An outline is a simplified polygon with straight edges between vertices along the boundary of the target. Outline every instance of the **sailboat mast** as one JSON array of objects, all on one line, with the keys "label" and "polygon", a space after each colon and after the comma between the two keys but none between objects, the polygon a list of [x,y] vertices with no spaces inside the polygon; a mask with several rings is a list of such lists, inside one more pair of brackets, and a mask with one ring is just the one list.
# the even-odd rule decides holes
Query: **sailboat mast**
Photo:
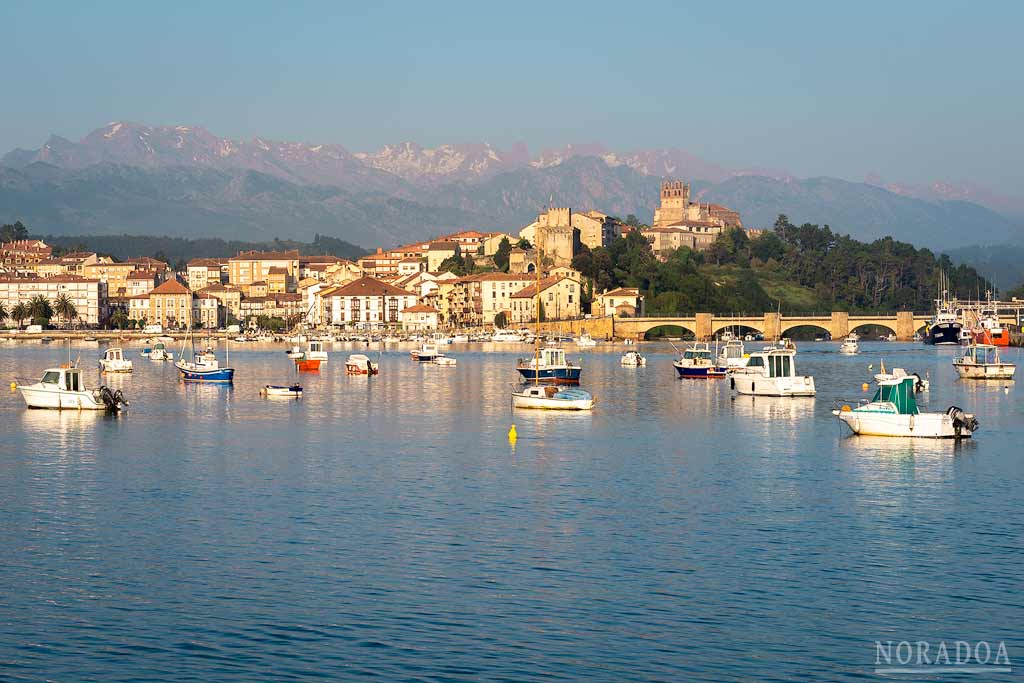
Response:
[{"label": "sailboat mast", "polygon": [[[536,280],[535,303],[535,339],[534,344],[535,348],[534,359],[535,384],[539,384],[539,355],[540,325],[540,309],[541,303],[540,290],[541,247],[539,238],[537,239],[536,252],[536,266],[535,270]],[[535,240],[537,236],[535,233]]]}]

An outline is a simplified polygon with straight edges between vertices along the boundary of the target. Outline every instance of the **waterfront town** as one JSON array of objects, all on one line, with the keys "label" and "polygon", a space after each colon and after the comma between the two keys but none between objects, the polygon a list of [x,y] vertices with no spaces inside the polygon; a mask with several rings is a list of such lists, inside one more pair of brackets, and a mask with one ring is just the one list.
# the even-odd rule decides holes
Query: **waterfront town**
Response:
[{"label": "waterfront town", "polygon": [[[30,304],[41,297],[52,303],[65,302],[53,310],[52,321],[63,326],[181,329],[190,324],[199,329],[215,329],[235,324],[252,330],[274,320],[279,326],[354,329],[395,328],[414,332],[440,329],[518,326],[536,319],[571,320],[590,315],[633,317],[644,315],[644,296],[637,288],[619,287],[594,293],[592,283],[571,265],[581,250],[607,246],[616,238],[636,229],[650,242],[653,253],[662,260],[681,247],[704,251],[727,229],[745,229],[738,213],[724,206],[691,201],[689,183],[668,180],[661,185],[661,203],[649,227],[629,225],[599,210],[547,209],[529,224],[509,233],[463,230],[396,247],[381,247],[354,262],[336,256],[300,254],[298,250],[241,252],[226,258],[194,258],[179,272],[166,263],[146,255],[119,261],[96,253],[76,252],[55,255],[53,248],[37,238],[0,244],[0,302],[9,320],[19,326],[37,317]],[[467,264],[472,274],[455,274]]]}]

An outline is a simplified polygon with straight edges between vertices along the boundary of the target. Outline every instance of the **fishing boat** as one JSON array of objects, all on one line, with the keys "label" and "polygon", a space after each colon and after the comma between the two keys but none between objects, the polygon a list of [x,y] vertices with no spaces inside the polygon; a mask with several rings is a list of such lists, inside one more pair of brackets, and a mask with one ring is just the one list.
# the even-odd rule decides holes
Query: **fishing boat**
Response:
[{"label": "fishing boat", "polygon": [[584,332],[580,334],[576,341],[576,345],[579,347],[593,347],[597,345],[597,341],[593,339],[589,333]]},{"label": "fishing boat", "polygon": [[936,311],[934,317],[927,327],[924,342],[933,345],[957,345],[961,343],[960,335],[963,327],[958,312],[958,306],[955,300],[950,299],[947,289],[943,288],[946,283],[946,276],[940,272],[940,282],[941,294],[935,301]]},{"label": "fishing boat", "polygon": [[732,370],[730,377],[731,388],[740,394],[759,396],[797,397],[815,396],[816,391],[813,377],[798,375],[795,366],[796,349],[771,347],[758,352],[750,353],[745,366]]},{"label": "fishing boat", "polygon": [[377,375],[379,372],[379,364],[371,361],[365,354],[350,354],[346,361],[346,371],[348,374],[361,375]]},{"label": "fishing boat", "polygon": [[978,327],[972,331],[971,342],[1005,347],[1010,345],[1010,330],[1003,326],[999,318],[997,306],[993,303],[991,291],[987,291],[986,296],[986,302],[978,312]]},{"label": "fishing boat", "polygon": [[964,354],[953,361],[954,368],[961,379],[1012,379],[1015,373],[1016,364],[1001,361],[998,346],[990,344],[973,344],[966,348]]},{"label": "fishing boat", "polygon": [[494,334],[489,338],[491,342],[501,343],[512,342],[518,343],[524,341],[524,336],[515,331],[500,329],[502,330],[496,330]]},{"label": "fishing boat", "polygon": [[130,373],[133,369],[133,364],[131,360],[124,357],[122,348],[118,347],[110,347],[105,350],[103,357],[99,361],[99,367],[103,373]]},{"label": "fishing boat", "polygon": [[319,359],[300,358],[294,360],[297,371],[304,372],[316,372],[320,370],[320,366],[323,361]]},{"label": "fishing boat", "polygon": [[726,377],[727,371],[725,367],[717,365],[709,346],[707,343],[694,343],[682,352],[679,359],[673,362],[678,374],[682,378],[705,379]]},{"label": "fishing boat", "polygon": [[726,330],[723,338],[728,337],[717,358],[716,363],[718,368],[723,368],[727,371],[743,367],[747,364],[748,354],[746,353],[743,341],[732,336],[730,332]]},{"label": "fishing boat", "polygon": [[646,358],[637,351],[631,350],[623,354],[620,359],[620,365],[627,367],[646,367]]},{"label": "fishing boat", "polygon": [[[187,382],[232,383],[235,370],[230,367],[220,367],[219,362],[212,348],[208,348],[205,352],[197,353],[194,346],[194,339],[192,335],[192,323],[188,322],[186,335],[183,339],[179,359],[175,364],[180,374],[181,379]],[[230,342],[226,342],[226,362],[230,363],[229,354]],[[189,353],[186,358],[186,349]]]},{"label": "fishing boat", "polygon": [[164,361],[173,360],[173,352],[167,350],[163,342],[157,342],[152,348],[148,357],[151,361]]},{"label": "fishing boat", "polygon": [[443,355],[439,350],[435,343],[427,341],[422,343],[417,349],[413,349],[410,353],[412,360],[420,362],[430,362],[434,361],[439,357]]},{"label": "fishing boat", "polygon": [[514,408],[569,411],[584,411],[593,409],[594,399],[590,393],[581,389],[562,386],[544,386],[550,382],[565,384],[578,384],[581,371],[581,367],[572,365],[566,361],[564,349],[551,344],[540,350],[540,323],[541,313],[540,291],[541,249],[538,244],[536,252],[536,271],[537,281],[534,297],[536,328],[534,335],[534,356],[528,362],[521,359],[517,362],[517,370],[525,381],[533,383],[511,392],[511,404]]},{"label": "fishing boat", "polygon": [[286,355],[290,360],[299,359],[304,357],[305,353],[299,345],[293,345],[290,349],[286,351]]},{"label": "fishing boat", "polygon": [[324,348],[324,342],[320,340],[310,340],[307,345],[307,349],[305,353],[305,358],[309,360],[316,360],[324,363],[328,362],[328,355]]},{"label": "fishing boat", "polygon": [[839,353],[849,355],[856,355],[859,351],[858,340],[857,336],[851,334],[843,340],[839,348]]},{"label": "fishing boat", "polygon": [[553,343],[535,353],[532,358],[518,359],[516,369],[524,380],[542,383],[573,384],[579,384],[582,370],[581,366],[566,359],[565,350]]},{"label": "fishing boat", "polygon": [[266,385],[260,391],[261,395],[270,398],[301,398],[303,391],[301,384],[294,384],[289,386]]},{"label": "fishing boat", "polygon": [[974,415],[966,413],[958,407],[952,405],[944,412],[920,412],[915,395],[915,376],[904,373],[897,375],[898,369],[894,369],[893,376],[879,381],[878,388],[871,401],[852,407],[847,403],[832,410],[832,414],[849,427],[854,434],[891,437],[947,438],[969,438],[978,428],[978,422]]},{"label": "fishing boat", "polygon": [[49,368],[45,370],[39,382],[27,385],[17,385],[27,406],[31,408],[66,410],[104,410],[110,412],[116,412],[129,404],[120,390],[113,390],[103,385],[92,389],[86,388],[79,367],[69,364],[58,368]]}]

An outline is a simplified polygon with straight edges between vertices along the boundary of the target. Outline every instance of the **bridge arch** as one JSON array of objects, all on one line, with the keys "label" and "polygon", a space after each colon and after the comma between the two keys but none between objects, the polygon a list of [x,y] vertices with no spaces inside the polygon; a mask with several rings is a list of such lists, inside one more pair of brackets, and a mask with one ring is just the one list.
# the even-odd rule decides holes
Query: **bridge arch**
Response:
[{"label": "bridge arch", "polygon": [[648,341],[662,337],[679,337],[685,339],[696,339],[696,331],[687,326],[674,323],[663,323],[647,328],[643,334],[643,338]]},{"label": "bridge arch", "polygon": [[780,334],[783,337],[792,337],[795,331],[802,330],[819,332],[822,334],[816,334],[815,336],[831,335],[831,331],[825,325],[806,321],[786,324],[788,323],[783,322],[781,327]]},{"label": "bridge arch", "polygon": [[755,334],[765,335],[764,325],[754,325],[746,323],[738,324],[733,322],[728,324],[712,324],[712,338],[718,338],[725,330],[731,330],[735,336],[742,338],[749,334]]},{"label": "bridge arch", "polygon": [[850,333],[856,333],[860,335],[871,331],[863,328],[881,328],[886,330],[893,335],[897,334],[895,322],[877,320],[879,321],[856,321],[856,326],[852,321],[849,329]]}]

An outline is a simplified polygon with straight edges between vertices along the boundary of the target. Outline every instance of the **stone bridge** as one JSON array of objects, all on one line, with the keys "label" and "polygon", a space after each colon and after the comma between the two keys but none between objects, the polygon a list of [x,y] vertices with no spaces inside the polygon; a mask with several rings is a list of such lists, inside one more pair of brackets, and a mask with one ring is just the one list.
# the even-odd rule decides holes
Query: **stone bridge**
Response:
[{"label": "stone bridge", "polygon": [[603,317],[559,322],[553,321],[541,324],[543,328],[578,334],[585,331],[595,337],[643,339],[650,330],[664,326],[683,327],[701,340],[711,339],[724,329],[733,328],[745,335],[750,329],[763,334],[766,340],[777,340],[796,327],[814,327],[829,333],[833,339],[841,339],[861,327],[871,325],[883,327],[895,333],[898,341],[910,341],[915,333],[930,321],[930,316],[905,312],[877,315],[851,315],[845,312],[833,312],[828,315],[802,315],[788,316],[773,312],[757,316],[719,316],[709,313],[698,313],[691,317],[645,317],[635,318]]}]

